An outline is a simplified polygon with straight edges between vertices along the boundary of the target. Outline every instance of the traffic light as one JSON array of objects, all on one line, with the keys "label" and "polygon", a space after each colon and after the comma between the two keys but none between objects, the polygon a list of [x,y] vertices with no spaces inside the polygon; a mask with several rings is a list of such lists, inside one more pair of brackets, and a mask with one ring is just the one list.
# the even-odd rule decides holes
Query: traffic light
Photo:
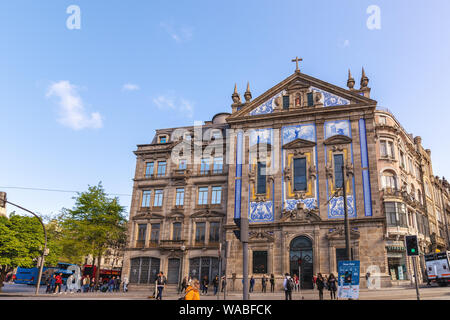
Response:
[{"label": "traffic light", "polygon": [[419,251],[417,237],[418,236],[412,235],[408,236],[405,236],[406,248],[408,257],[409,256],[417,256],[419,255]]}]

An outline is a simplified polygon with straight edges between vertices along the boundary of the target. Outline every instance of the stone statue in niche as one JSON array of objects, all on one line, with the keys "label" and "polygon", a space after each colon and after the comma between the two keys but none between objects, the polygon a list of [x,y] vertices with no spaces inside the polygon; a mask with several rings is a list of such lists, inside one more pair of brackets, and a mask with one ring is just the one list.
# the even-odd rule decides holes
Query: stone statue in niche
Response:
[{"label": "stone statue in niche", "polygon": [[300,107],[301,103],[301,98],[300,93],[297,93],[295,97],[295,105],[296,107]]}]

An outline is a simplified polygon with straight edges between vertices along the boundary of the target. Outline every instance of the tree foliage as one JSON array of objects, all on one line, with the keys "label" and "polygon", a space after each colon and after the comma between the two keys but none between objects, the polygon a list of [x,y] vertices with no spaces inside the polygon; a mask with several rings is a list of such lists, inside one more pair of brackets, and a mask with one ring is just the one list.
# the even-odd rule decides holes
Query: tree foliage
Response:
[{"label": "tree foliage", "polygon": [[95,257],[101,257],[109,247],[114,247],[124,241],[126,226],[126,220],[123,214],[125,210],[124,207],[120,206],[118,198],[109,198],[100,182],[97,186],[89,186],[88,191],[79,193],[75,200],[75,206],[71,209],[63,209],[60,218],[60,225],[63,232],[62,239],[63,253],[68,256],[78,257],[83,257],[91,254]]},{"label": "tree foliage", "polygon": [[[36,217],[23,216],[11,213],[9,218],[5,217],[0,217],[0,290],[7,273],[18,267],[35,267],[39,258],[42,254],[44,246],[44,232],[40,223]],[[53,241],[52,237],[48,237],[47,245],[50,253],[45,260],[45,265],[53,265],[57,263],[58,250]]]}]

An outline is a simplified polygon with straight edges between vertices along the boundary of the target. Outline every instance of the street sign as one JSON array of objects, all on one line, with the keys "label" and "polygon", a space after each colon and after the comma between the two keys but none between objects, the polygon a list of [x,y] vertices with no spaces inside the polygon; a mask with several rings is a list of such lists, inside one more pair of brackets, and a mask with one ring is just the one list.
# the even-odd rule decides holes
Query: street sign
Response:
[{"label": "street sign", "polygon": [[339,261],[338,268],[338,298],[359,299],[360,271],[360,261]]}]

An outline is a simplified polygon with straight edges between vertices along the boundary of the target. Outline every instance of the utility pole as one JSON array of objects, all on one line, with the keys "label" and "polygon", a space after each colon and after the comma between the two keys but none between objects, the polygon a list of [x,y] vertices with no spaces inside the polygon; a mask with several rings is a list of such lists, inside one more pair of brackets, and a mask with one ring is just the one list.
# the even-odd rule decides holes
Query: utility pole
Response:
[{"label": "utility pole", "polygon": [[350,228],[348,214],[348,209],[347,200],[346,189],[345,168],[343,164],[342,166],[343,185],[342,187],[343,191],[344,211],[344,219],[345,239],[346,249],[347,259],[348,261],[352,260],[351,250],[350,239]]},{"label": "utility pole", "polygon": [[40,283],[41,281],[42,276],[45,257],[45,256],[47,252],[47,234],[45,226],[39,216],[31,211],[20,206],[10,202],[5,199],[2,200],[7,203],[25,211],[31,214],[37,218],[42,226],[43,227],[44,235],[45,240],[41,258],[39,272],[38,276],[36,289],[35,294],[39,294]]},{"label": "utility pole", "polygon": [[241,217],[241,236],[240,234],[243,250],[243,300],[249,300],[248,273],[248,244],[249,224],[248,217]]}]

